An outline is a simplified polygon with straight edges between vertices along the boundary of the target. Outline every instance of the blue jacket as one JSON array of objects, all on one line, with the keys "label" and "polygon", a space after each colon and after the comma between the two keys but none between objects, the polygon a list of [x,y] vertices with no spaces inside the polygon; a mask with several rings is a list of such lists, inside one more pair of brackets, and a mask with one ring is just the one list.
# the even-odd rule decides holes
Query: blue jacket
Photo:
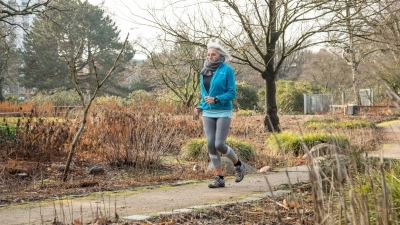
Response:
[{"label": "blue jacket", "polygon": [[[232,110],[233,108],[232,100],[236,98],[236,84],[234,72],[231,66],[225,63],[221,63],[221,65],[216,69],[210,82],[210,88],[208,94],[205,88],[203,81],[203,75],[200,76],[200,82],[201,94],[202,98],[199,107],[204,110],[211,109],[228,110]],[[207,104],[204,99],[204,96],[217,97],[219,101],[217,104]]]}]

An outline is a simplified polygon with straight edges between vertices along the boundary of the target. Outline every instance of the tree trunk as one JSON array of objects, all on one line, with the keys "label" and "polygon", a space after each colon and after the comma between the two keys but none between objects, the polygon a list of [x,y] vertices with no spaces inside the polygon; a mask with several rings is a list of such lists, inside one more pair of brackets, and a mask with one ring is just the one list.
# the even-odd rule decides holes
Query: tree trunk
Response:
[{"label": "tree trunk", "polygon": [[276,89],[275,76],[274,76],[268,75],[270,76],[266,76],[266,113],[264,119],[264,129],[269,132],[280,132],[279,123],[279,118],[277,113],[276,94]]},{"label": "tree trunk", "polygon": [[0,80],[0,102],[4,101],[4,97],[2,93],[3,89],[3,84],[4,78],[1,77]]},{"label": "tree trunk", "polygon": [[277,32],[277,13],[276,8],[277,0],[271,0],[269,6],[270,19],[269,30],[269,35],[266,40],[267,46],[267,53],[264,58],[264,62],[266,65],[265,71],[261,74],[263,78],[266,82],[266,94],[265,102],[266,108],[266,114],[264,118],[264,130],[270,132],[280,132],[279,123],[279,118],[277,114],[276,93],[276,76],[277,72],[275,68],[276,47],[279,36],[279,32]]},{"label": "tree trunk", "polygon": [[361,105],[361,100],[359,92],[360,89],[359,84],[359,75],[358,64],[357,62],[353,62],[352,68],[353,78],[353,85],[355,97],[355,100],[358,105]]},{"label": "tree trunk", "polygon": [[[79,139],[85,127],[87,121],[87,117],[90,106],[89,104],[89,106],[83,109],[84,110],[82,116],[83,116],[82,121],[82,122],[78,131],[75,135],[72,143],[71,144],[68,157],[67,160],[66,166],[64,170],[63,177],[63,182],[66,182],[68,177],[70,167],[76,146],[77,146]],[[87,103],[90,104],[90,103],[91,102]]]},{"label": "tree trunk", "polygon": [[353,87],[355,96],[354,98],[357,104],[361,106],[361,101],[359,93],[359,74],[358,68],[359,62],[361,58],[360,57],[357,61],[354,40],[353,29],[354,31],[353,25],[351,19],[351,14],[350,10],[351,6],[351,1],[346,1],[346,24],[347,30],[349,37],[349,52],[351,55],[350,59],[349,59],[351,64],[352,70],[353,80],[352,78],[353,83]]}]

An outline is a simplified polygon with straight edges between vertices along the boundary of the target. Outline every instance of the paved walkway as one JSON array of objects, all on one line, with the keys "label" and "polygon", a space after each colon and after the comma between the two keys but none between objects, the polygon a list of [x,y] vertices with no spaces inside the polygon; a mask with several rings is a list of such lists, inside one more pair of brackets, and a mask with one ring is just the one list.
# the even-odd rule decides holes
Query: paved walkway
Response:
[{"label": "paved walkway", "polygon": [[381,130],[383,132],[382,135],[384,138],[382,142],[379,147],[380,147],[380,150],[372,152],[369,153],[369,157],[370,156],[380,157],[381,155],[385,158],[389,158],[400,159],[400,120],[395,120],[397,121],[391,121],[378,124],[378,126]]},{"label": "paved walkway", "polygon": [[[268,192],[270,192],[264,174],[247,174],[241,183],[235,183],[233,177],[226,177],[226,188],[209,189],[207,185],[210,181],[198,183],[197,182],[175,186],[146,188],[134,191],[126,191],[119,193],[104,193],[96,197],[88,198],[71,198],[67,200],[59,201],[51,201],[39,204],[27,204],[12,208],[7,207],[0,209],[1,224],[16,225],[21,224],[51,224],[56,216],[58,221],[71,223],[74,219],[82,219],[86,223],[97,217],[96,215],[104,215],[113,219],[116,211],[120,218],[161,212],[171,212],[178,209],[186,209],[189,207],[202,206],[218,203],[237,201],[246,197],[260,196]],[[287,169],[291,183],[304,182],[308,180],[308,170],[306,166],[301,166]],[[279,185],[288,183],[288,177],[284,171],[272,172],[267,175],[268,181],[273,189],[278,187]]]}]

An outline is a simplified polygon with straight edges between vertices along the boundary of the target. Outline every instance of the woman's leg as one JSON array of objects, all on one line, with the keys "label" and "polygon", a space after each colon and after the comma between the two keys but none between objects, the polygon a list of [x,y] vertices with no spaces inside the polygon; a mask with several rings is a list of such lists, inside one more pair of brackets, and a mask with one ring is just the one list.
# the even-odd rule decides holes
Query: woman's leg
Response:
[{"label": "woman's leg", "polygon": [[215,146],[216,150],[232,161],[234,164],[238,162],[238,158],[230,146],[226,145],[226,140],[228,136],[229,131],[231,122],[231,118],[224,117],[222,118],[218,118],[217,120],[216,127],[215,142]]},{"label": "woman's leg", "polygon": [[215,147],[215,143],[216,125],[217,119],[213,118],[203,117],[203,123],[205,134],[206,134],[207,144],[208,149],[210,158],[213,165],[216,176],[213,181],[213,182],[208,185],[209,188],[216,188],[225,187],[225,183],[224,178],[222,175],[221,159],[220,156]]},{"label": "woman's leg", "polygon": [[216,134],[217,122],[217,118],[215,118],[203,117],[203,124],[207,142],[208,151],[210,158],[211,161],[215,169],[214,170],[216,174],[217,175],[222,176],[222,174],[221,159],[215,146]]},{"label": "woman's leg", "polygon": [[218,152],[219,152],[232,161],[235,167],[235,182],[239,182],[244,179],[245,167],[243,163],[239,160],[237,156],[232,149],[232,148],[225,144],[228,134],[231,122],[231,118],[218,118],[216,126],[216,132],[215,145]]},{"label": "woman's leg", "polygon": [[225,144],[229,131],[231,122],[231,118],[213,118],[203,117],[203,123],[204,129],[206,136],[208,149],[210,158],[212,163],[214,167],[214,171],[217,176],[214,180],[209,186],[211,188],[224,187],[225,183],[222,174],[221,158],[219,152],[225,156],[233,162],[235,167],[235,182],[239,182],[243,179],[244,175],[244,164],[241,163],[237,156],[231,148]]}]

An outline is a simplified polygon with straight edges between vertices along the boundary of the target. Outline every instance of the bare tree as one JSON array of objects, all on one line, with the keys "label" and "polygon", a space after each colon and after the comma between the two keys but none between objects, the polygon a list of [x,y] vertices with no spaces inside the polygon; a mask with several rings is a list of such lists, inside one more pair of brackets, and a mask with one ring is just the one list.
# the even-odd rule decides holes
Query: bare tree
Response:
[{"label": "bare tree", "polygon": [[24,27],[22,24],[14,22],[13,17],[26,15],[35,14],[42,12],[52,1],[52,0],[35,1],[29,0],[25,2],[27,3],[21,4],[17,4],[17,0],[10,0],[6,1],[0,1],[0,22],[3,22],[8,24],[12,26],[18,26],[24,29]]},{"label": "bare tree", "polygon": [[387,48],[382,45],[376,45],[381,41],[377,41],[375,37],[380,29],[376,24],[383,24],[377,20],[387,21],[387,13],[385,13],[386,9],[396,4],[394,0],[380,1],[350,0],[338,0],[332,6],[332,10],[336,11],[336,16],[340,22],[336,24],[336,29],[329,35],[330,44],[341,49],[342,53],[341,56],[351,68],[352,72],[352,80],[355,99],[354,100],[357,104],[361,104],[359,92],[360,87],[362,86],[360,70],[359,66],[363,61],[367,60],[370,55]]},{"label": "bare tree", "polygon": [[[15,39],[13,32],[13,27],[19,27],[26,31],[26,27],[20,22],[13,19],[20,16],[35,14],[42,12],[53,1],[51,0],[35,1],[35,3],[30,0],[23,4],[17,4],[17,0],[10,0],[6,1],[0,1],[0,52],[0,100],[3,100],[2,91],[4,83],[9,82],[14,82],[11,76],[7,76],[6,74],[11,61],[16,62],[15,58],[16,54],[15,48],[13,46],[13,42]],[[13,57],[14,59],[10,61],[10,57]]]},{"label": "bare tree", "polygon": [[303,70],[299,80],[307,80],[311,82],[315,85],[319,85],[323,88],[325,92],[329,93],[340,92],[352,87],[351,84],[352,79],[347,75],[351,72],[350,69],[344,61],[336,54],[331,52],[326,49],[321,49],[317,52],[306,52],[304,55],[305,60],[303,65],[301,65]]},{"label": "bare tree", "polygon": [[400,63],[400,2],[393,0],[387,0],[385,1],[379,1],[378,7],[375,10],[376,12],[374,17],[369,17],[361,13],[361,17],[370,29],[372,34],[368,40],[381,50],[381,51],[368,59],[369,60],[367,73],[369,73],[371,78],[373,78],[376,84],[377,79],[385,81],[391,88],[394,93],[398,93],[400,89],[399,81],[400,77],[399,69]]},{"label": "bare tree", "polygon": [[150,45],[141,44],[142,51],[147,57],[147,61],[149,61],[151,65],[151,69],[169,90],[173,92],[176,97],[188,107],[192,106],[197,103],[199,95],[199,72],[203,65],[205,50],[203,48],[185,43],[178,40],[171,43],[160,37],[158,41],[159,48],[155,48],[154,44]]},{"label": "bare tree", "polygon": [[67,180],[68,176],[69,169],[75,149],[78,143],[80,135],[81,135],[85,127],[89,110],[94,99],[96,98],[99,91],[104,84],[110,77],[114,71],[117,67],[117,63],[121,56],[122,56],[128,40],[129,34],[128,34],[124,42],[118,55],[114,61],[114,63],[112,67],[104,78],[99,78],[96,65],[95,64],[95,60],[93,55],[92,58],[92,69],[93,69],[96,82],[96,86],[94,90],[90,94],[90,98],[85,98],[85,94],[82,90],[82,86],[79,86],[78,78],[77,61],[78,61],[84,46],[84,40],[72,61],[66,57],[70,71],[71,78],[73,82],[76,91],[80,97],[83,109],[82,114],[82,119],[81,124],[70,146],[69,154],[67,160],[66,166],[63,175],[63,179],[64,183]]},{"label": "bare tree", "polygon": [[[167,37],[177,37],[181,40],[193,45],[204,46],[211,39],[218,39],[221,43],[229,48],[234,59],[233,63],[247,65],[259,73],[265,82],[266,96],[266,113],[264,121],[264,128],[269,131],[279,131],[279,120],[275,94],[276,90],[275,84],[278,72],[287,57],[297,51],[323,42],[323,40],[314,38],[316,34],[327,31],[335,21],[331,16],[333,12],[324,7],[325,1],[303,1],[291,0],[285,1],[267,0],[251,0],[247,1],[233,0],[204,0],[202,1],[165,1],[161,7],[149,7],[144,9],[148,17],[133,14],[134,22],[157,28],[163,32]],[[277,49],[278,43],[282,48]]]}]

